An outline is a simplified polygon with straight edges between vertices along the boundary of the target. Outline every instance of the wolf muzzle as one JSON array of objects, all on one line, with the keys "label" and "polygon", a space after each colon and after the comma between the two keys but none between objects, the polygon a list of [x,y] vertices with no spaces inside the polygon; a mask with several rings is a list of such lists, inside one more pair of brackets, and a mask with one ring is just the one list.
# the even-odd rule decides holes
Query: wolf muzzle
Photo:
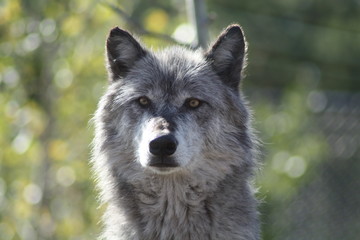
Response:
[{"label": "wolf muzzle", "polygon": [[154,138],[149,144],[149,152],[153,155],[151,158],[149,165],[155,167],[177,167],[178,165],[172,156],[176,151],[178,144],[178,142],[173,134],[167,134]]}]

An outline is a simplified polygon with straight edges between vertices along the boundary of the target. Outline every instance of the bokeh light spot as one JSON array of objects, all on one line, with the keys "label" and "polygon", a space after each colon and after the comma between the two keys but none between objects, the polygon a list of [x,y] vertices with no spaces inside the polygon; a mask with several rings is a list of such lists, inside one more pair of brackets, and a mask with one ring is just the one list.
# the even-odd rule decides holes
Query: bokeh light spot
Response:
[{"label": "bokeh light spot", "polygon": [[56,175],[56,179],[59,184],[65,187],[67,187],[71,185],[75,182],[76,178],[75,172],[73,169],[73,168],[65,166],[66,167],[62,167],[57,171]]},{"label": "bokeh light spot", "polygon": [[24,190],[23,195],[26,201],[30,204],[36,204],[40,202],[42,198],[42,191],[38,185],[32,183],[28,185],[27,185]]}]

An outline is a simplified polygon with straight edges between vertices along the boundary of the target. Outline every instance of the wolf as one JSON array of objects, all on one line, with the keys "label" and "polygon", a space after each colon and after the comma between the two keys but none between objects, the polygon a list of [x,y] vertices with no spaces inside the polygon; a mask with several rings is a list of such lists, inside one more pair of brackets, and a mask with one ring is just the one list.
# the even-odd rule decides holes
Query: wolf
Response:
[{"label": "wolf", "polygon": [[107,206],[103,218],[105,230],[100,238],[108,240],[198,240],[220,239],[258,240],[260,236],[257,202],[252,184],[256,163],[257,142],[250,125],[251,115],[243,95],[239,89],[246,60],[247,43],[240,25],[229,25],[207,51],[189,49],[179,46],[173,46],[157,51],[150,51],[130,33],[117,27],[111,30],[106,42],[106,58],[109,81],[107,89],[100,101],[94,117],[95,133],[93,144],[92,166],[95,173],[102,203]]}]

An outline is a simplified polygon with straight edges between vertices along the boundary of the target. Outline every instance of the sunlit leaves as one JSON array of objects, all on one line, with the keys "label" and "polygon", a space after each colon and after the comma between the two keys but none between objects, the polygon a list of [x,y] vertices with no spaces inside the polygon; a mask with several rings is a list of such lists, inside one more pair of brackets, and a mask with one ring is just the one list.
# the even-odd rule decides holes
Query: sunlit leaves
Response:
[{"label": "sunlit leaves", "polygon": [[[95,197],[92,193],[93,186],[89,180],[88,149],[91,134],[86,125],[94,110],[98,95],[93,96],[93,86],[100,82],[106,83],[105,71],[103,63],[103,45],[108,27],[104,25],[107,18],[115,16],[104,11],[97,11],[95,20],[88,21],[86,14],[91,17],[91,11],[84,14],[78,14],[79,8],[66,12],[66,0],[60,5],[54,1],[45,6],[44,18],[39,18],[28,9],[24,12],[19,6],[19,1],[9,1],[0,7],[0,22],[5,24],[1,25],[0,46],[0,110],[2,114],[0,120],[0,235],[2,240],[15,239],[67,239],[96,234],[97,215],[92,212],[96,208]],[[79,1],[71,7],[81,4],[82,11],[93,9],[88,1]],[[95,25],[101,30],[97,32],[92,30]]]},{"label": "sunlit leaves", "polygon": [[168,15],[164,10],[160,9],[149,9],[147,13],[144,20],[145,28],[149,30],[149,31],[158,32],[164,32],[164,31],[166,28],[169,20],[169,16]]},{"label": "sunlit leaves", "polygon": [[5,3],[1,3],[0,6],[0,24],[7,22],[19,16],[21,7],[20,6],[20,2],[16,0],[15,1],[9,0],[5,0]]},{"label": "sunlit leaves", "polygon": [[67,18],[66,18],[61,27],[62,33],[66,35],[64,36],[74,36],[79,34],[82,33],[84,26],[84,19],[79,15],[75,15],[75,14],[71,16],[70,16]]},{"label": "sunlit leaves", "polygon": [[306,182],[306,179],[311,176],[312,170],[324,157],[324,152],[327,146],[324,137],[314,127],[311,113],[306,101],[308,97],[308,90],[302,87],[297,90],[290,90],[284,95],[277,100],[281,103],[277,105],[271,104],[265,104],[260,100],[260,105],[256,106],[257,119],[263,119],[258,126],[259,127],[266,152],[265,167],[262,174],[259,178],[261,186],[267,189],[271,189],[272,195],[291,195],[296,187]]},{"label": "sunlit leaves", "polygon": [[69,147],[67,143],[66,142],[59,139],[54,139],[49,142],[48,148],[49,156],[53,159],[59,161],[65,160],[69,153]]}]

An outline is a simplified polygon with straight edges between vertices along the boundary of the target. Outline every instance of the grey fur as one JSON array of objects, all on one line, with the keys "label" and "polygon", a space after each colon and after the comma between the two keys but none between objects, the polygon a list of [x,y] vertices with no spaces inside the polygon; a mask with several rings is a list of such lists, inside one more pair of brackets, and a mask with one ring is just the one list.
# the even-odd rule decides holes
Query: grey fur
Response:
[{"label": "grey fur", "polygon": [[[108,89],[101,99],[94,118],[95,128],[92,164],[97,177],[102,202],[108,205],[104,216],[105,230],[101,238],[108,240],[143,240],[226,239],[255,240],[259,239],[259,225],[256,200],[250,182],[255,165],[254,156],[256,145],[249,123],[249,113],[238,88],[245,59],[246,45],[241,28],[236,24],[227,28],[208,52],[194,51],[179,47],[173,47],[157,52],[148,51],[127,32],[116,28],[112,30],[107,41],[107,60],[110,79]],[[169,135],[176,139],[176,152],[165,156],[161,156],[161,161],[175,163],[177,167],[152,166],[152,160],[160,158],[149,152],[149,143],[160,136]],[[200,100],[199,107],[191,107],[188,102],[193,99]],[[145,96],[146,104],[140,105],[139,99]]]}]

